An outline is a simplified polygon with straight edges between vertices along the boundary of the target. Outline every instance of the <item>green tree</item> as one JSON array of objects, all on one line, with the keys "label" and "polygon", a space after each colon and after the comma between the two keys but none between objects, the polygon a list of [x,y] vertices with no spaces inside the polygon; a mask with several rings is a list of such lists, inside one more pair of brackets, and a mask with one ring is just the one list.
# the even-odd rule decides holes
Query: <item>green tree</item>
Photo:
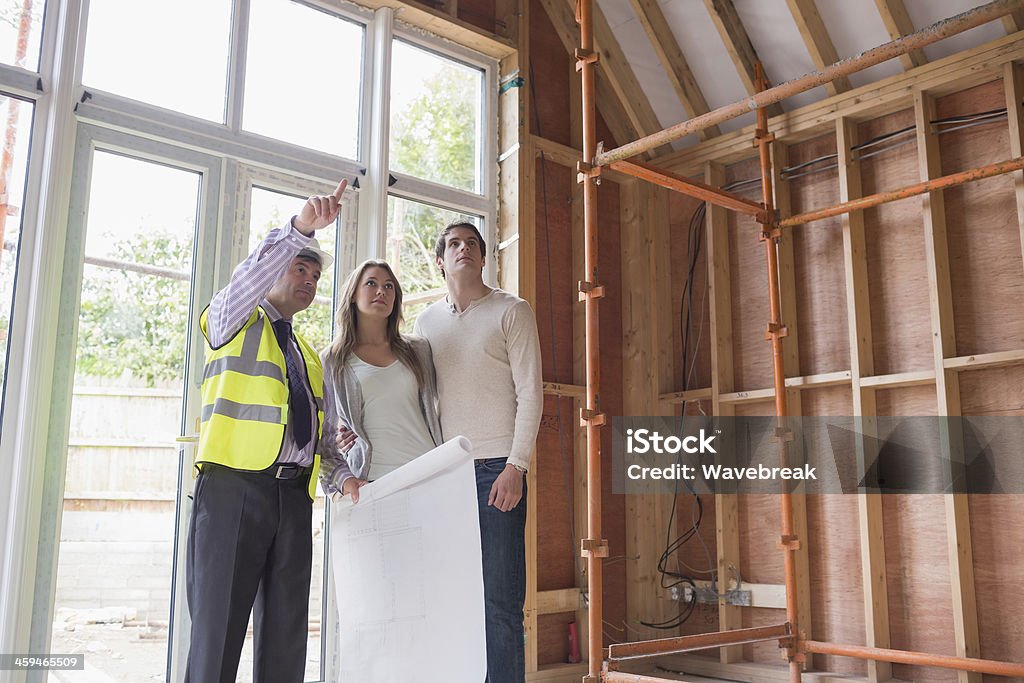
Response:
[{"label": "green tree", "polygon": [[165,232],[142,232],[132,238],[115,244],[113,258],[121,261],[159,267],[176,273],[175,277],[87,265],[82,289],[76,370],[79,374],[106,377],[130,377],[143,379],[150,387],[161,381],[182,378],[187,337],[190,267],[192,249],[190,240]]},{"label": "green tree", "polygon": [[[391,148],[392,166],[397,170],[436,182],[471,191],[475,189],[478,163],[477,137],[479,128],[479,75],[457,65],[445,65],[426,80],[424,94],[410,101],[406,108],[395,116]],[[406,295],[445,287],[444,282],[434,262],[434,242],[440,228],[458,218],[473,220],[471,216],[433,206],[393,197],[388,206],[389,245],[386,257],[398,271]],[[404,312],[408,328],[423,307],[422,303],[406,307]]]},{"label": "green tree", "polygon": [[[332,304],[334,285],[332,274],[333,266],[322,273],[318,286],[317,298],[306,310],[298,314],[295,319],[295,331],[299,334],[318,352],[323,349],[330,343],[333,317]],[[289,205],[284,216],[280,206],[274,206],[269,213],[253,220],[262,220],[262,225],[250,225],[249,248],[254,251],[271,229],[281,227],[291,216],[291,210],[297,208]],[[320,231],[316,235],[323,249],[332,254],[336,253],[333,226]]]}]

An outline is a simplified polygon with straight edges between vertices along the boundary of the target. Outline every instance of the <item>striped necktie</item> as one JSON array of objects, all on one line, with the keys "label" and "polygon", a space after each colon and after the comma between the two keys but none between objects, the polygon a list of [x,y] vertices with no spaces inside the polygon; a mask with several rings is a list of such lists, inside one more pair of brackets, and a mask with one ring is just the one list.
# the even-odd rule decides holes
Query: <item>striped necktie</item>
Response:
[{"label": "striped necktie", "polygon": [[289,341],[293,339],[290,322],[281,319],[272,323],[279,345],[284,353],[289,387],[289,421],[292,426],[292,432],[293,438],[299,450],[303,449],[309,442],[311,438],[311,415],[308,394],[305,387],[301,381],[293,346]]}]

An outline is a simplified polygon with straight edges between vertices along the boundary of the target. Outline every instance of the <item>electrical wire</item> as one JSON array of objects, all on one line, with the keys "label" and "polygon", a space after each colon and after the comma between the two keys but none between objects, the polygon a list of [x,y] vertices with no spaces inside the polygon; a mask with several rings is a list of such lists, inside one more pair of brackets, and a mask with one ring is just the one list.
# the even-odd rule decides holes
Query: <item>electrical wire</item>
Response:
[{"label": "electrical wire", "polygon": [[[935,134],[940,135],[1000,120],[1006,116],[1006,108],[943,118],[930,121],[930,125],[938,127]],[[838,167],[838,154],[832,153],[783,168],[780,172],[782,178],[788,180],[830,170]],[[880,135],[851,147],[851,151],[856,152],[880,145],[896,138],[909,135],[916,130],[916,126],[910,126]],[[862,154],[854,154],[853,161],[859,161],[867,159],[914,142],[914,137],[910,139],[885,146],[881,149]],[[816,166],[828,161],[835,162],[824,166]],[[811,170],[797,172],[810,167],[816,167]],[[757,182],[756,178],[746,182]],[[948,125],[953,125],[948,128],[941,128]]]}]

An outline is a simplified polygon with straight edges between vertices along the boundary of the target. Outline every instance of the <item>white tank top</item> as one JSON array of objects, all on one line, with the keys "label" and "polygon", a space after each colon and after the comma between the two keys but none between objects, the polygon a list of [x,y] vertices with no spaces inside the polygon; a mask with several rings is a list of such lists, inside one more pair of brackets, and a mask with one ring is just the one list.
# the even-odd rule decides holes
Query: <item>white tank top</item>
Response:
[{"label": "white tank top", "polygon": [[368,479],[375,480],[432,449],[434,445],[425,421],[420,404],[418,386],[414,372],[397,359],[385,368],[366,363],[352,352],[347,361],[360,383],[363,401],[363,425],[373,449]]}]

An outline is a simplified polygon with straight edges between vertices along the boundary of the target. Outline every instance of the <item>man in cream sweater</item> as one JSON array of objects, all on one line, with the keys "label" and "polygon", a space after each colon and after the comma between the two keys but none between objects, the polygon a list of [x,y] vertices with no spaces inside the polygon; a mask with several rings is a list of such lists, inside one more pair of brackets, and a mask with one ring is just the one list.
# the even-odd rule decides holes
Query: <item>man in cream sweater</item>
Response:
[{"label": "man in cream sweater", "polygon": [[525,680],[523,610],[525,595],[525,475],[530,463],[543,409],[541,353],[535,315],[526,300],[483,283],[482,272],[485,260],[485,242],[476,227],[469,223],[454,223],[443,230],[435,246],[436,261],[446,281],[448,296],[427,308],[417,319],[415,332],[429,339],[436,368],[444,438],[463,434],[473,443],[479,508],[486,619],[487,683],[521,683]]}]

